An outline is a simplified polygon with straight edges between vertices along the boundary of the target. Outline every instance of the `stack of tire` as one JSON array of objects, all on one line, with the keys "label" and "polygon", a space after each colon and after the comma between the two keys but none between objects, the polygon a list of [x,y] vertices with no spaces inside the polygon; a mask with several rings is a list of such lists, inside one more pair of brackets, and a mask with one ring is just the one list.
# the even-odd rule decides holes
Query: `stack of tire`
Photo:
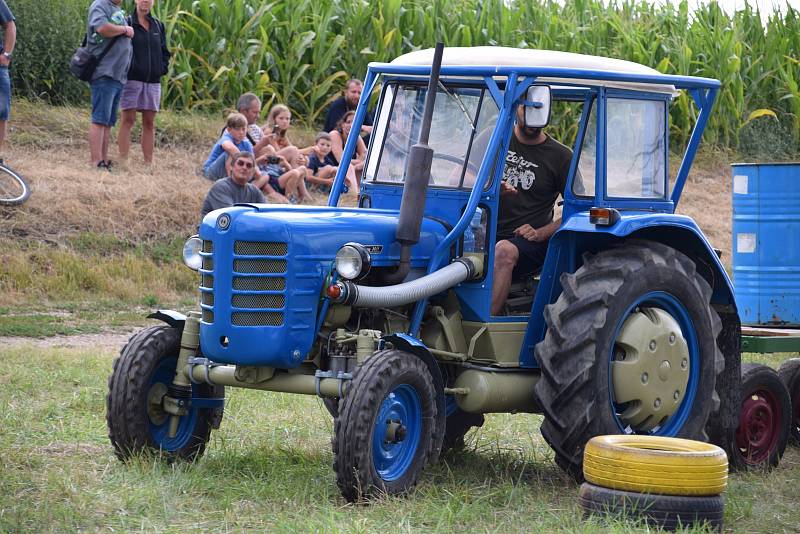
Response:
[{"label": "stack of tire", "polygon": [[580,488],[580,504],[586,516],[597,515],[642,522],[648,526],[669,530],[694,526],[704,526],[718,532],[723,530],[724,501],[721,493],[726,489],[728,474],[728,460],[724,450],[714,445],[686,439],[635,435],[594,436],[587,444],[584,453],[583,473],[586,481]]}]

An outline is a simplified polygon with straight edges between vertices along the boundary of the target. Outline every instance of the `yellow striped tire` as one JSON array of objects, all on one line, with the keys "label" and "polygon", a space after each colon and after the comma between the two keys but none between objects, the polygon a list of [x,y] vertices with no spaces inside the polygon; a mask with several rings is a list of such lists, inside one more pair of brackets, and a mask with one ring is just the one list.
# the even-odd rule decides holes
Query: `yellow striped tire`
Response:
[{"label": "yellow striped tire", "polygon": [[726,488],[728,473],[728,461],[725,452],[715,445],[687,439],[636,435],[609,435],[593,437],[587,444],[584,453],[583,471],[586,481],[601,487],[643,493],[683,496],[707,496],[720,494]]}]

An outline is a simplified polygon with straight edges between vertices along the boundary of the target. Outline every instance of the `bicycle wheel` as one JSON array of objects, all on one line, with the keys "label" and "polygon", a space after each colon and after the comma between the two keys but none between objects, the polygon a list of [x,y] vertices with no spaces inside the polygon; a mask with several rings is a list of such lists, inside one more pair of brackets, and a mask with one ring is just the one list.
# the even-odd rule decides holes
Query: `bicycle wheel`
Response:
[{"label": "bicycle wheel", "polygon": [[4,165],[0,165],[0,205],[19,205],[26,201],[31,192],[30,188],[24,178],[14,171]]}]

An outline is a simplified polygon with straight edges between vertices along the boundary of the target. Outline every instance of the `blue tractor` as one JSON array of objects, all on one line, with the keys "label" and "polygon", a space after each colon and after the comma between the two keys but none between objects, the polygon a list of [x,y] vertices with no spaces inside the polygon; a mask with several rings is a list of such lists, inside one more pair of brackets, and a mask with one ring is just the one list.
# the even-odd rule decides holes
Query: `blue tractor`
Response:
[{"label": "blue tractor", "polygon": [[[116,361],[109,383],[108,420],[111,440],[120,459],[149,449],[173,458],[193,459],[202,454],[210,434],[222,418],[225,386],[321,396],[334,419],[333,455],[338,486],[347,500],[404,492],[415,485],[423,468],[447,449],[459,446],[468,430],[483,423],[485,413],[542,413],[542,432],[562,469],[580,478],[584,445],[594,435],[622,433],[673,436],[712,441],[727,447],[738,421],[740,325],[730,281],[719,258],[693,220],[674,213],[719,87],[718,80],[664,74],[628,61],[558,52],[491,47],[438,49],[409,53],[389,63],[371,63],[342,160],[350,162],[371,94],[380,95],[356,207],[339,207],[345,178],[342,164],[326,206],[239,205],[209,213],[184,249],[184,261],[199,272],[200,309],[186,314],[163,310],[151,315],[165,323],[134,334]],[[563,202],[562,225],[552,237],[539,275],[514,282],[502,314],[490,314],[500,189],[507,152],[518,106],[531,127],[547,124],[553,106],[572,107],[580,118]],[[697,121],[677,172],[669,172],[669,106],[684,91],[695,105]]]}]

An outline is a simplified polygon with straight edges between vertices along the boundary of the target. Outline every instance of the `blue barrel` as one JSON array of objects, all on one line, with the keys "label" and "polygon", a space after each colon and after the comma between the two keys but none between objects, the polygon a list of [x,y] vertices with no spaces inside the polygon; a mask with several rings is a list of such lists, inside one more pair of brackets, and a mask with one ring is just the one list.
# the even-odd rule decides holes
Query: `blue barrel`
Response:
[{"label": "blue barrel", "polygon": [[733,278],[737,305],[742,324],[757,325],[800,325],[800,163],[771,163],[767,164],[733,164],[733,213],[732,248]]}]

